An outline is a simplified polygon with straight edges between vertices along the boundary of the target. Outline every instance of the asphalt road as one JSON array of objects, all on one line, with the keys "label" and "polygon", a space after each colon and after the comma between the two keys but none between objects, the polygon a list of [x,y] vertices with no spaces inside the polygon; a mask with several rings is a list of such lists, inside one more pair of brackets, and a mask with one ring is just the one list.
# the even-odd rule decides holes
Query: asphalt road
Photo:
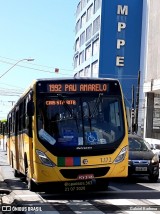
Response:
[{"label": "asphalt road", "polygon": [[110,182],[109,187],[107,191],[81,192],[59,193],[55,193],[51,190],[49,193],[41,192],[36,193],[28,190],[26,184],[23,180],[14,177],[12,168],[7,164],[6,160],[6,156],[5,152],[0,151],[0,173],[2,176],[0,179],[1,184],[5,182],[8,186],[4,185],[2,186],[11,191],[10,194],[1,195],[3,213],[37,213],[70,214],[74,213],[81,214],[92,214],[115,213],[137,213],[145,211],[145,214],[160,213],[160,177],[157,183],[150,183],[147,178],[137,178],[132,180],[124,179],[114,179]]}]

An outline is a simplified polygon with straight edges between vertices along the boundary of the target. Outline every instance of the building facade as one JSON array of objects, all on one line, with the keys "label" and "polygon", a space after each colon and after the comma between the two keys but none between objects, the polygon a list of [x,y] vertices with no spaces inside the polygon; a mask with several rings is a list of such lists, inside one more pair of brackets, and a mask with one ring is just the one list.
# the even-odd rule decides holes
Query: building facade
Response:
[{"label": "building facade", "polygon": [[76,75],[83,77],[83,76],[88,77],[98,77],[99,75],[99,69],[100,41],[100,37],[101,15],[101,8],[102,8],[101,4],[102,4],[101,0],[81,0],[78,5],[77,7],[76,16],[75,39],[75,44],[74,65],[74,70]]},{"label": "building facade", "polygon": [[145,97],[144,110],[145,115],[144,126],[144,137],[148,138],[152,138],[159,139],[160,141],[160,21],[159,16],[160,14],[158,8],[160,8],[160,1],[158,0],[145,0],[143,6],[144,10],[143,21],[143,30],[144,28],[143,39],[144,45],[142,51],[143,49],[141,60],[141,64],[144,70],[143,85],[143,92]]},{"label": "building facade", "polygon": [[[86,77],[118,78],[120,80],[126,101],[126,105],[131,108],[134,100],[134,108],[138,108],[138,133],[144,135],[144,137],[155,138],[160,139],[160,57],[160,21],[159,16],[160,0],[81,0],[77,6],[76,15],[75,38],[75,43],[74,66],[75,76]],[[138,75],[140,72],[140,82],[139,91],[138,90]],[[138,92],[138,107],[136,101],[136,100],[137,90]],[[133,99],[132,88],[134,88],[135,95]]]},{"label": "building facade", "polygon": [[122,85],[127,105],[131,107],[132,91],[132,84],[137,89],[137,78],[140,67],[141,32],[142,22],[142,12],[143,0],[130,0],[132,1],[124,0],[81,0],[78,5],[76,13],[75,42],[74,67],[75,74],[81,77],[87,77],[118,78]]}]

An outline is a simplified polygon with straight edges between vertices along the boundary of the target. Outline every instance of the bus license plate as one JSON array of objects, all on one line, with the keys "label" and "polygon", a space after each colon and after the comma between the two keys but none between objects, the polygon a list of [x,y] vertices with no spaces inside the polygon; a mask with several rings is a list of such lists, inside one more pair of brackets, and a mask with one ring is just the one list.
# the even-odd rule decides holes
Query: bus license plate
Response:
[{"label": "bus license plate", "polygon": [[82,174],[78,175],[77,179],[82,180],[90,180],[94,178],[94,175],[92,174]]},{"label": "bus license plate", "polygon": [[138,171],[147,171],[147,167],[136,167],[135,170]]}]

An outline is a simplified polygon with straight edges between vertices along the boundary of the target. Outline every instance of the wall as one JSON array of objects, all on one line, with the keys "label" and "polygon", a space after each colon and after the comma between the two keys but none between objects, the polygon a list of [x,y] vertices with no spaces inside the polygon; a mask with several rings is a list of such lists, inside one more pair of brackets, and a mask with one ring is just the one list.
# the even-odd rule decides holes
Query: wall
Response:
[{"label": "wall", "polygon": [[151,81],[151,79],[159,79],[160,77],[160,17],[160,13],[158,8],[160,8],[160,0],[150,0],[149,3],[149,8],[150,6],[149,13],[149,22],[148,29],[149,27],[148,36],[148,42],[147,44],[148,48],[147,65],[147,69],[145,75],[145,82]]},{"label": "wall", "polygon": [[135,89],[137,89],[137,80],[138,72],[140,69],[140,58],[141,38],[142,16],[143,0],[103,0],[102,3],[101,31],[100,53],[99,74],[100,77],[114,77],[119,79],[122,85],[123,90],[126,98],[131,105],[131,99],[132,95],[131,91],[132,85],[135,85]]}]

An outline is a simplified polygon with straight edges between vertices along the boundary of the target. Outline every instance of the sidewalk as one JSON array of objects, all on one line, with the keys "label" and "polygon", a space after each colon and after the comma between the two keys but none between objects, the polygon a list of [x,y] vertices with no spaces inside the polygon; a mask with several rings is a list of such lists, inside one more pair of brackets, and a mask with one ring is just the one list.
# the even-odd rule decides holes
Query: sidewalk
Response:
[{"label": "sidewalk", "polygon": [[3,151],[0,147],[0,195],[3,194],[1,195],[6,195],[11,193],[11,189],[10,189],[5,181],[5,179],[3,174],[3,170],[5,167],[7,171],[7,166],[9,166],[9,164],[7,162],[7,156],[6,151]]},{"label": "sidewalk", "polygon": [[[10,208],[10,212],[2,210],[1,206],[0,208],[0,212],[10,214],[15,212],[11,212],[13,211],[17,211],[16,213],[30,214],[33,213],[38,214],[40,209],[46,210],[50,213],[53,209],[53,207],[49,204],[47,204],[45,200],[38,194],[34,192],[29,191],[25,182],[22,182],[19,178],[15,178],[14,175],[13,170],[9,164],[7,162],[7,156],[6,151],[2,150],[2,148],[0,148],[0,206],[1,204],[3,208]],[[20,212],[15,209],[21,209],[24,210]],[[39,211],[33,211],[34,208],[38,210]],[[41,213],[48,213],[46,212],[42,212],[41,210]],[[23,209],[25,208],[26,210]]]},{"label": "sidewalk", "polygon": [[13,170],[9,164],[8,165],[7,159],[7,155],[6,151],[5,151],[0,148],[0,194],[2,195],[1,202],[2,204],[11,205],[15,204],[17,201],[15,198],[16,195],[19,194],[23,195],[24,193],[23,194],[24,187],[24,183],[19,180],[19,178],[15,178],[14,175]]}]

